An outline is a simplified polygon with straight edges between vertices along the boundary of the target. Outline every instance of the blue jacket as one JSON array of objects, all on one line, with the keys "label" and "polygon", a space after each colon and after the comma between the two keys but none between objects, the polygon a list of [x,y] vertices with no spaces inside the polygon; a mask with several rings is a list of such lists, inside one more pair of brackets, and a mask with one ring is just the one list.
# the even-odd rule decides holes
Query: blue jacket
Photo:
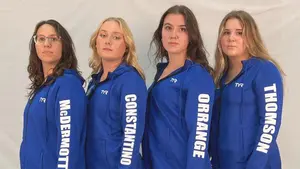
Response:
[{"label": "blue jacket", "polygon": [[211,114],[214,98],[214,92],[215,88],[213,79],[209,73],[200,65],[189,60],[186,60],[184,66],[176,70],[166,77],[158,81],[158,80],[168,63],[161,63],[156,67],[158,68],[154,83],[149,89],[146,129],[143,144],[143,153],[145,160],[145,165],[146,169],[210,169],[211,165],[208,153],[208,149]]},{"label": "blue jacket", "polygon": [[281,163],[279,151],[276,140],[281,122],[282,107],[283,101],[283,88],[282,79],[280,73],[272,62],[253,57],[247,60],[242,61],[243,67],[240,73],[229,83],[225,85],[226,73],[221,80],[221,87],[217,92],[216,101],[213,114],[210,151],[212,156],[212,161],[214,168],[227,169],[281,169]]},{"label": "blue jacket", "polygon": [[87,164],[87,169],[143,169],[142,158],[139,151],[144,129],[147,94],[147,89],[143,79],[133,67],[123,63],[119,67],[109,74],[106,80],[100,82],[101,72],[92,76],[92,79],[88,88],[87,95],[89,99],[88,108],[88,126],[86,152]]},{"label": "blue jacket", "polygon": [[[52,84],[42,86],[33,97],[29,99],[24,112],[24,120],[23,139],[20,150],[20,159],[21,169],[85,169],[85,164],[84,151],[86,131],[86,107],[87,100],[82,85],[84,81],[74,70],[64,70],[63,75],[57,78]],[[47,80],[54,80],[50,76]]]}]

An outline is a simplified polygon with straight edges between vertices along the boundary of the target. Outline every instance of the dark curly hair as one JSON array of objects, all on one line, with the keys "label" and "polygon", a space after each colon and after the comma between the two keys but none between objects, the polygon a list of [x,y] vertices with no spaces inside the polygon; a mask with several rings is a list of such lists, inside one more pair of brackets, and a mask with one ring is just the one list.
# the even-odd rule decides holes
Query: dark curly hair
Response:
[{"label": "dark curly hair", "polygon": [[29,45],[30,51],[29,60],[29,64],[27,68],[27,70],[29,74],[29,78],[31,82],[29,89],[29,92],[28,97],[32,97],[37,90],[44,84],[45,80],[44,74],[43,72],[42,63],[37,54],[34,40],[33,36],[36,35],[38,30],[42,25],[47,24],[51,25],[55,30],[57,34],[57,35],[61,37],[62,45],[62,54],[61,58],[56,66],[55,66],[51,75],[51,77],[54,77],[50,81],[45,83],[45,85],[48,85],[54,82],[55,79],[63,74],[64,69],[71,69],[75,70],[79,73],[80,73],[78,69],[78,62],[75,53],[75,48],[72,40],[71,37],[67,31],[60,23],[55,20],[51,19],[52,20],[41,21],[36,25],[34,31],[33,35],[30,40]]}]

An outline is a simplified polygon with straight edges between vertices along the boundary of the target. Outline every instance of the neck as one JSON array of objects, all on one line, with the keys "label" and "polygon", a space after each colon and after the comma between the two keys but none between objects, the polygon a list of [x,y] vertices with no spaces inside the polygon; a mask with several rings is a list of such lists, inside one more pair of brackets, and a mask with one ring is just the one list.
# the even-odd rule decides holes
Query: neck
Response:
[{"label": "neck", "polygon": [[108,61],[102,60],[103,75],[102,73],[102,75],[106,77],[108,73],[108,72],[112,72],[120,65],[122,61],[121,60],[119,61],[120,60],[116,61]]},{"label": "neck", "polygon": [[46,79],[48,76],[49,75],[53,73],[53,70],[55,66],[56,65],[46,64],[45,63],[41,65],[43,66],[44,79]]},{"label": "neck", "polygon": [[168,67],[173,68],[175,69],[183,66],[187,57],[185,53],[175,54],[170,54],[169,52],[168,56],[169,54],[169,60]]}]

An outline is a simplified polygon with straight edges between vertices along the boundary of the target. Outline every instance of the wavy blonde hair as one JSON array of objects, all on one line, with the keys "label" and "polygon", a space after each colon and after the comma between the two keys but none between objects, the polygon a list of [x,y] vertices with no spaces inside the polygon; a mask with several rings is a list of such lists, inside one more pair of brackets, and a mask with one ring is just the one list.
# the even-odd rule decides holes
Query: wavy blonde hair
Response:
[{"label": "wavy blonde hair", "polygon": [[215,53],[215,63],[214,80],[217,86],[219,87],[221,78],[228,69],[229,64],[229,60],[227,55],[222,51],[221,44],[221,40],[226,23],[229,19],[238,19],[243,28],[243,38],[245,42],[247,51],[251,57],[256,57],[261,58],[265,60],[271,61],[278,69],[280,71],[282,78],[285,74],[283,70],[280,66],[270,55],[262,40],[258,27],[255,21],[252,16],[248,13],[242,10],[234,10],[227,14],[223,19],[219,27],[218,38],[217,45]]},{"label": "wavy blonde hair", "polygon": [[138,63],[138,59],[137,59],[135,43],[134,42],[132,33],[124,19],[117,17],[109,17],[102,21],[98,28],[97,29],[92,35],[90,41],[90,47],[93,51],[92,55],[89,60],[89,65],[92,69],[92,74],[94,73],[98,73],[102,68],[102,62],[97,52],[96,45],[96,40],[99,33],[101,27],[105,22],[110,21],[114,21],[118,23],[122,31],[123,31],[125,44],[126,46],[126,50],[124,54],[123,61],[132,66],[136,69],[143,79],[145,79],[145,76],[141,67]]}]

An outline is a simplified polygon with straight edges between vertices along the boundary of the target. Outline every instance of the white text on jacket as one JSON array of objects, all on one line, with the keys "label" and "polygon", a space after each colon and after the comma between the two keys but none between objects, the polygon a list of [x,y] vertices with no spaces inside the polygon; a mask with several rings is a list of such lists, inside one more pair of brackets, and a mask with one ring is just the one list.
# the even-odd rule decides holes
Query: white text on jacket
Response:
[{"label": "white text on jacket", "polygon": [[57,167],[60,168],[68,169],[69,159],[70,138],[71,128],[71,117],[68,111],[71,109],[71,105],[70,100],[61,100],[63,101],[59,101],[60,107],[60,121],[61,139],[61,143],[59,153],[58,163]]},{"label": "white text on jacket", "polygon": [[267,153],[270,147],[270,145],[273,139],[273,133],[274,135],[276,129],[277,113],[276,113],[278,108],[277,101],[276,85],[275,83],[271,86],[264,87],[265,97],[265,121],[263,129],[263,133],[260,138],[260,141],[256,150],[265,153]]},{"label": "white text on jacket", "polygon": [[129,94],[125,96],[126,105],[125,103],[126,111],[126,125],[124,131],[124,140],[121,158],[120,163],[123,165],[130,165],[131,163],[133,152],[135,141],[136,128],[137,118],[137,102],[136,104],[137,96],[134,94]]},{"label": "white text on jacket", "polygon": [[208,125],[209,117],[209,113],[210,105],[209,107],[210,96],[207,94],[200,94],[198,97],[198,109],[197,122],[196,135],[194,145],[193,157],[203,158],[204,160],[205,156],[205,151],[207,147],[206,143],[207,139]]}]

